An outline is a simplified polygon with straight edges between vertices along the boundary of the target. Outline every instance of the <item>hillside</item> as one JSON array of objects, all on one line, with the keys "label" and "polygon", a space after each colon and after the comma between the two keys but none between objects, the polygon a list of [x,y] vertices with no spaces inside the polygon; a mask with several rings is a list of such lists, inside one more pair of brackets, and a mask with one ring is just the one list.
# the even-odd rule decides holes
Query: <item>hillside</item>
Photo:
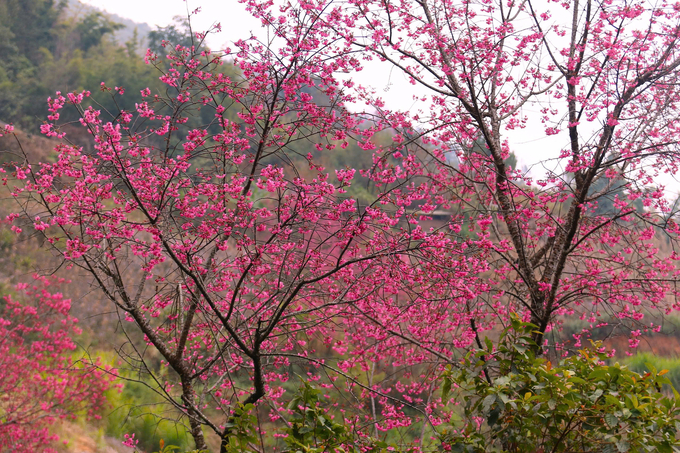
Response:
[{"label": "hillside", "polygon": [[113,33],[113,39],[118,43],[122,45],[134,38],[136,30],[138,43],[141,48],[147,47],[148,41],[147,36],[154,28],[146,23],[139,23],[112,13],[103,11],[93,6],[84,4],[78,0],[68,0],[66,9],[69,16],[78,17],[83,17],[93,13],[102,13],[110,20],[116,23],[123,25],[123,27]]},{"label": "hillside", "polygon": [[[97,89],[102,81],[137,92],[146,87],[154,87],[158,83],[156,71],[144,64],[142,57],[149,42],[148,36],[152,28],[146,24],[138,24],[126,19],[109,15],[74,0],[68,3],[58,3],[52,0],[1,0],[0,5],[0,120],[22,128],[29,133],[36,133],[47,115],[46,99],[56,92],[91,90],[97,96]],[[103,108],[114,108],[114,103],[100,95],[97,99]],[[157,41],[165,37],[166,29],[156,31]],[[167,31],[177,33],[183,30],[170,27]],[[131,109],[133,104],[124,106]]]}]

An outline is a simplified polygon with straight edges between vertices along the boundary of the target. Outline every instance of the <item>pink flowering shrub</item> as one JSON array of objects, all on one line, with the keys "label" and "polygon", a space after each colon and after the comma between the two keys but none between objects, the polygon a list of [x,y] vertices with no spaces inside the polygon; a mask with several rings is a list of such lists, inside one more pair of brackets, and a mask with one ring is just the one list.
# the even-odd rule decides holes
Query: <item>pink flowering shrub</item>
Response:
[{"label": "pink flowering shrub", "polygon": [[106,404],[104,393],[111,385],[111,379],[108,374],[94,366],[74,361],[72,357],[76,347],[72,337],[80,333],[76,319],[69,315],[70,301],[55,290],[61,282],[39,277],[30,285],[17,285],[15,295],[7,295],[0,303],[0,450],[20,453],[56,451],[49,446],[59,438],[50,433],[49,426],[59,419],[74,418],[79,414],[97,418]]}]

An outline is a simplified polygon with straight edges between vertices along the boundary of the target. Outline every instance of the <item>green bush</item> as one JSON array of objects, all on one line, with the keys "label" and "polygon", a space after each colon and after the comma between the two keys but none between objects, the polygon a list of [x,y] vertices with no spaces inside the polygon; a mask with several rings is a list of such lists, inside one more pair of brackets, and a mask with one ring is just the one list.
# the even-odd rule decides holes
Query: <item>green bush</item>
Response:
[{"label": "green bush", "polygon": [[632,370],[638,373],[642,374],[649,371],[649,364],[654,368],[662,370],[668,370],[666,376],[674,388],[680,388],[680,358],[672,357],[659,357],[649,353],[640,353],[626,360],[627,366]]},{"label": "green bush", "polygon": [[[654,364],[648,363],[649,372],[642,375],[618,363],[608,366],[600,344],[594,343],[594,349],[584,350],[554,365],[544,357],[537,355],[539,349],[531,336],[537,327],[514,318],[511,327],[504,331],[497,346],[487,339],[485,348],[469,352],[460,368],[449,370],[444,376],[442,396],[445,401],[453,388],[459,387],[458,394],[464,407],[464,419],[442,434],[441,440],[454,451],[480,453],[493,451],[514,452],[638,452],[649,451],[669,453],[680,447],[677,437],[680,408],[680,394],[673,389],[666,370],[658,372]],[[666,396],[660,391],[663,384],[671,386],[672,396]]]},{"label": "green bush", "polygon": [[145,379],[123,373],[128,380],[121,378],[122,389],[108,391],[107,398],[113,408],[105,419],[106,425],[105,431],[106,435],[122,439],[125,434],[135,434],[135,439],[139,440],[139,448],[144,451],[156,451],[162,439],[167,446],[177,446],[181,451],[193,449],[193,439],[184,426],[178,422],[179,417],[176,411],[164,404],[160,403],[160,399],[152,389],[154,383]]}]

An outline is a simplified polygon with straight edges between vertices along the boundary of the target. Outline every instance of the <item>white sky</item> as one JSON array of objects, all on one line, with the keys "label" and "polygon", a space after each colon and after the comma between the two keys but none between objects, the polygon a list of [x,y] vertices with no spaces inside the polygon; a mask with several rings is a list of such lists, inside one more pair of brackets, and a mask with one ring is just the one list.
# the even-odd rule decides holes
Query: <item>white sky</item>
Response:
[{"label": "white sky", "polygon": [[[221,50],[234,41],[256,35],[262,30],[260,21],[254,19],[237,0],[80,0],[81,2],[140,23],[147,23],[152,27],[172,25],[174,16],[186,17],[188,12],[200,7],[201,11],[191,18],[194,31],[203,31],[209,29],[215,22],[223,25],[221,33],[209,35],[207,39],[208,43],[213,50]],[[367,70],[357,75],[360,83],[369,84],[377,89],[377,95],[384,97],[390,107],[409,110],[413,107],[412,96],[413,88],[399,71],[391,71],[383,66],[374,70]]]},{"label": "white sky", "polygon": [[83,3],[90,5],[132,20],[136,22],[149,24],[153,28],[157,26],[166,26],[172,23],[175,16],[186,17],[188,13],[199,7],[202,11],[191,19],[196,30],[208,29],[213,23],[222,22],[225,26],[222,33],[209,39],[211,47],[219,48],[225,43],[249,36],[251,30],[255,31],[260,27],[260,23],[252,18],[246,11],[243,5],[236,0],[96,0],[79,0]]}]

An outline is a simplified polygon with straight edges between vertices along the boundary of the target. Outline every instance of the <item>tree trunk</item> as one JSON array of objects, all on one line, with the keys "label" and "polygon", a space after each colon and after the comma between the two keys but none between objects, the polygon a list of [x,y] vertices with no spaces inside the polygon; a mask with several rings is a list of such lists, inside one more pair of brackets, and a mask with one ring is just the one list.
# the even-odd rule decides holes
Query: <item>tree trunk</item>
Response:
[{"label": "tree trunk", "polygon": [[199,415],[194,409],[195,407],[195,394],[191,382],[183,377],[181,377],[182,381],[182,399],[187,408],[187,413],[191,430],[190,431],[195,443],[195,448],[198,450],[207,450],[207,445],[206,445],[202,427],[200,422]]}]

